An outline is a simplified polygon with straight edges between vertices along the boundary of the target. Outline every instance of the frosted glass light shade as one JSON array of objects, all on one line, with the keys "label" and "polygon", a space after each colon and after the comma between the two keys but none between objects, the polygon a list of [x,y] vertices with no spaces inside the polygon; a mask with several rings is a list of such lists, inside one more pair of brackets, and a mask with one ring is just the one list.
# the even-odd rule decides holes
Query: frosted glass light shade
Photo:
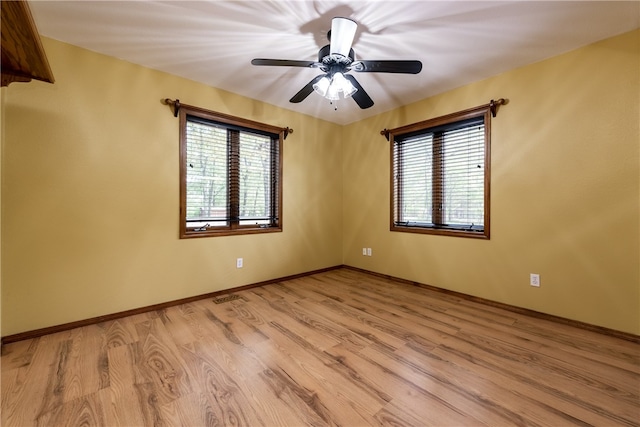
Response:
[{"label": "frosted glass light shade", "polygon": [[329,87],[325,96],[325,98],[326,98],[333,101],[339,99],[339,90],[338,86],[333,83],[333,80],[331,84]]},{"label": "frosted glass light shade", "polygon": [[316,83],[313,86],[314,91],[324,97],[326,96],[328,88],[329,88],[331,82],[330,82],[329,78],[325,76],[325,77],[322,78]]},{"label": "frosted glass light shade", "polygon": [[336,86],[339,92],[343,92],[343,97],[346,98],[352,96],[357,90],[350,81],[345,78],[343,74],[338,72],[334,76],[332,82],[332,86]]}]

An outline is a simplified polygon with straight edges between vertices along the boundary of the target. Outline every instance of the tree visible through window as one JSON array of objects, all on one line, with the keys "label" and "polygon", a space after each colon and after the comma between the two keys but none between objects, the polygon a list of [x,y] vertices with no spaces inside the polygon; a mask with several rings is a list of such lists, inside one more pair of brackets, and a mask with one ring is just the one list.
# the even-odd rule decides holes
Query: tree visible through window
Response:
[{"label": "tree visible through window", "polygon": [[488,238],[489,234],[490,123],[489,106],[484,106],[391,130],[392,184],[392,214],[391,230]]},{"label": "tree visible through window", "polygon": [[180,110],[181,152],[181,237],[193,237],[274,231],[281,231],[281,129],[183,105]]}]

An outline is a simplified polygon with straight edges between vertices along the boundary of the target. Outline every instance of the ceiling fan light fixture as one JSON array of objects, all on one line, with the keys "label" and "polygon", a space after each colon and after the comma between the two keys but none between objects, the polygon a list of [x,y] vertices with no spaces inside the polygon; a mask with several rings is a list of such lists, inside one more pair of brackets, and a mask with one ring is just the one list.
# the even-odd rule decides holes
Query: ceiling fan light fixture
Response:
[{"label": "ceiling fan light fixture", "polygon": [[353,95],[358,90],[350,81],[345,78],[343,73],[339,72],[335,72],[332,77],[324,76],[313,85],[313,90],[323,97],[332,101],[340,99],[340,95],[341,93],[343,98],[347,98]]}]

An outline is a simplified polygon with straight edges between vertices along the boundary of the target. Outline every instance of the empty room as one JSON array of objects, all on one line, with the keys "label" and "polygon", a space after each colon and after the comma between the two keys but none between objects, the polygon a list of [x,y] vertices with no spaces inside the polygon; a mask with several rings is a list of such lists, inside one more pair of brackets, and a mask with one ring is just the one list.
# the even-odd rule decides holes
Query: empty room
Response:
[{"label": "empty room", "polygon": [[635,1],[398,1],[219,0],[213,1],[2,1],[2,59],[0,181],[0,245],[1,424],[5,426],[574,426],[640,426],[640,3]]}]

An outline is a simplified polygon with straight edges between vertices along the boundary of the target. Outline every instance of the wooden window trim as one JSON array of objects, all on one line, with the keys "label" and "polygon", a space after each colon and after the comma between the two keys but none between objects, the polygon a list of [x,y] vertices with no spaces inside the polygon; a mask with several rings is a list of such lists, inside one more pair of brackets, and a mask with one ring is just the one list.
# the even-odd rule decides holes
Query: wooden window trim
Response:
[{"label": "wooden window trim", "polygon": [[[427,120],[388,130],[385,129],[382,133],[388,136],[390,143],[390,157],[391,161],[390,186],[390,231],[447,236],[483,239],[490,240],[490,201],[491,173],[490,169],[491,161],[490,153],[491,133],[491,115],[495,113],[493,100],[492,103],[472,108]],[[485,129],[484,136],[484,166],[485,170],[484,181],[484,232],[478,232],[447,229],[400,225],[396,223],[396,211],[400,209],[400,199],[394,196],[396,182],[394,178],[394,172],[401,173],[401,169],[394,162],[394,144],[395,138],[400,136],[470,119],[483,117]],[[442,162],[437,160],[442,156],[436,154],[436,149],[440,144],[434,141],[434,160],[433,173],[435,177],[437,167],[442,167]],[[434,179],[436,187],[440,179]],[[398,167],[398,171],[394,171],[394,167]],[[433,218],[434,223],[439,219]],[[439,212],[440,218],[443,213]]]},{"label": "wooden window trim", "polygon": [[[180,239],[249,234],[256,234],[281,232],[283,223],[282,216],[282,167],[283,141],[289,129],[274,126],[188,105],[181,104],[179,112],[179,142],[180,174],[179,235]],[[186,170],[187,151],[186,128],[188,115],[223,124],[278,135],[277,164],[275,172],[277,184],[271,187],[272,196],[277,195],[275,203],[276,215],[276,222],[270,226],[240,225],[238,217],[234,218],[229,226],[210,228],[204,231],[196,231],[187,227],[186,218],[187,205]],[[232,202],[239,199],[239,186],[238,165],[230,166],[229,184],[228,184],[232,215],[239,212],[238,202]],[[229,149],[237,150],[237,145],[228,140]],[[238,156],[230,155],[231,159],[238,161]]]}]

